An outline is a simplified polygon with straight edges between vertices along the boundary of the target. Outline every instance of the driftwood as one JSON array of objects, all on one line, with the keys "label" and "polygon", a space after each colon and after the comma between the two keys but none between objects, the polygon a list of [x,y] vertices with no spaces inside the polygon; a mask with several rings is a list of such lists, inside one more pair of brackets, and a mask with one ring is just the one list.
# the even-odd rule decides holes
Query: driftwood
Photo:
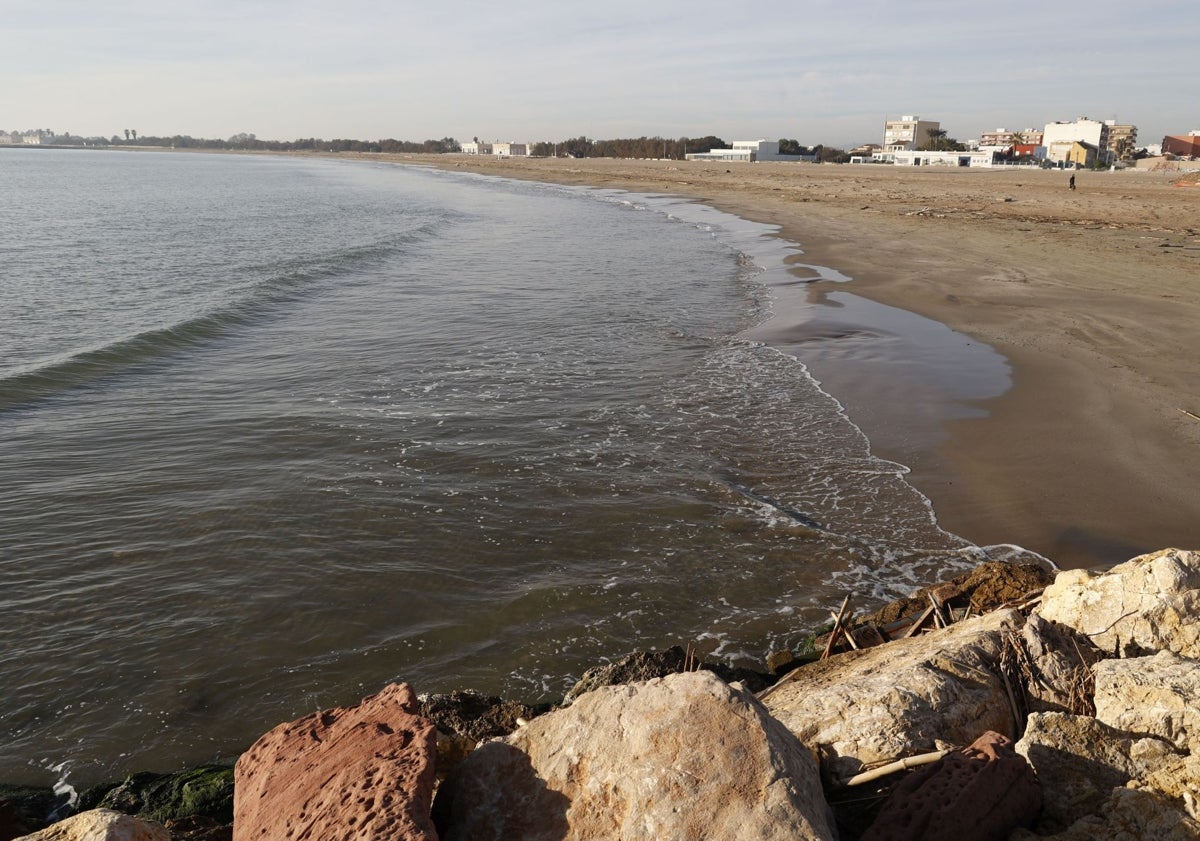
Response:
[{"label": "driftwood", "polygon": [[1200,421],[1200,415],[1191,412],[1181,408],[1177,410],[1195,420]]},{"label": "driftwood", "polygon": [[820,659],[824,660],[828,658],[832,652],[842,628],[842,622],[852,595],[847,594],[835,618],[834,626],[831,632],[829,640],[823,653]]},{"label": "driftwood", "polygon": [[904,758],[854,776],[845,785],[854,786],[873,781],[896,772],[936,762],[952,751],[949,749],[943,749],[933,752]]}]

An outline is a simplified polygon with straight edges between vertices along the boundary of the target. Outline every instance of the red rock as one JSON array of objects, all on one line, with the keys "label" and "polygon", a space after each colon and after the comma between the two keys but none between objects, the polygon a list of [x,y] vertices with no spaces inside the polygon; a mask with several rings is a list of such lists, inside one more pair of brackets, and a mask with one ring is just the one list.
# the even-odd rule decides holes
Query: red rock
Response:
[{"label": "red rock", "polygon": [[438,841],[430,816],[434,776],[435,729],[432,723],[416,714],[418,704],[408,684],[392,684],[354,707],[326,710],[277,727],[260,738],[237,762],[235,774],[233,841],[327,841],[376,839]]},{"label": "red rock", "polygon": [[1036,820],[1042,805],[1041,789],[1035,774],[1022,756],[1016,754],[1013,742],[1003,735],[990,731],[983,734],[969,747],[950,753],[934,764],[915,772],[896,786],[880,813],[859,841],[1005,841],[1017,827],[1031,827]]}]

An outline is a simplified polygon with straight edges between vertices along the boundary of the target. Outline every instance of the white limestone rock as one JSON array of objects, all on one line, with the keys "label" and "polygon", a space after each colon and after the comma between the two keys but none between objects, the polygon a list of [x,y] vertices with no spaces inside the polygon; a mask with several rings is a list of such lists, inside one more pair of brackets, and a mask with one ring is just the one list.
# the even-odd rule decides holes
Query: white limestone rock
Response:
[{"label": "white limestone rock", "polygon": [[168,830],[159,824],[111,810],[98,809],[81,813],[52,825],[38,832],[24,836],[17,841],[172,841]]},{"label": "white limestone rock", "polygon": [[1030,714],[1023,738],[1016,744],[1016,751],[1026,758],[1037,774],[1042,786],[1043,808],[1038,827],[1042,832],[1063,830],[1080,819],[1096,812],[1109,798],[1113,789],[1124,786],[1132,780],[1140,780],[1164,765],[1182,759],[1175,747],[1162,739],[1136,736],[1115,729],[1090,717],[1049,712]]},{"label": "white limestone rock", "polygon": [[937,632],[845,654],[800,668],[789,682],[776,685],[762,694],[763,701],[772,714],[803,742],[819,750],[823,763],[835,778],[849,778],[864,766],[937,749],[936,740],[966,746],[988,730],[1015,737],[1010,700],[996,666],[1006,634],[1022,626],[1024,619],[1017,610],[1002,610],[953,625]]},{"label": "white limestone rock", "polygon": [[1155,656],[1124,660],[1105,660],[1094,665],[1096,718],[1112,727],[1132,733],[1155,736],[1169,741],[1181,750],[1200,755],[1200,661],[1181,657],[1169,651],[1161,651]]},{"label": "white limestone rock", "polygon": [[1059,573],[1054,583],[1044,591],[1038,613],[1046,619],[1066,624],[1089,637],[1102,651],[1121,656],[1140,656],[1167,649],[1187,657],[1200,659],[1200,624],[1194,620],[1200,613],[1200,552],[1172,549],[1167,549],[1133,559],[1099,575],[1082,570],[1069,570]]},{"label": "white limestone rock", "polygon": [[834,839],[833,823],[824,799],[815,758],[790,732],[773,720],[753,695],[706,672],[676,674],[640,683],[599,688],[578,698],[570,707],[538,717],[504,740],[485,743],[451,773],[436,796],[434,816],[442,841],[520,838],[530,841],[580,841],[597,838],[666,841],[744,839]]}]

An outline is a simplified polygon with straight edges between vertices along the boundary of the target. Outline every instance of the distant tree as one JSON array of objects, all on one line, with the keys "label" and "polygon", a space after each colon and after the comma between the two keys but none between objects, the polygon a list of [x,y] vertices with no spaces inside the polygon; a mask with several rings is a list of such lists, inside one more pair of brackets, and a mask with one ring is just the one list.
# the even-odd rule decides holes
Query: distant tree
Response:
[{"label": "distant tree", "polygon": [[1015,146],[1026,144],[1027,140],[1025,136],[1022,132],[1016,131],[1009,134],[1007,140],[1010,145]]},{"label": "distant tree", "polygon": [[130,137],[130,130],[128,129],[124,129],[125,140],[128,141]]},{"label": "distant tree", "polygon": [[928,138],[925,144],[922,145],[921,150],[934,151],[943,149],[948,132],[945,129],[937,128],[935,129],[929,129],[927,133]]},{"label": "distant tree", "polygon": [[137,140],[137,131],[131,129],[130,131],[132,138],[133,142]]},{"label": "distant tree", "polygon": [[808,155],[812,153],[807,147],[803,146],[793,139],[780,138],[778,142],[779,146],[779,151],[781,154],[794,155]]}]

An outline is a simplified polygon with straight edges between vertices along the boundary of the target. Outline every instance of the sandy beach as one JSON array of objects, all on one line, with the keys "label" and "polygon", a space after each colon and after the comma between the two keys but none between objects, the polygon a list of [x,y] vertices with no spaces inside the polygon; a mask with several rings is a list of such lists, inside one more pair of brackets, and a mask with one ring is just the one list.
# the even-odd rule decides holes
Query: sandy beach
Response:
[{"label": "sandy beach", "polygon": [[870,165],[742,164],[596,159],[502,159],[461,156],[398,156],[393,160],[519,178],[685,196],[748,219],[780,226],[780,235],[802,246],[801,262],[833,267],[852,278],[850,284],[810,283],[810,301],[842,291],[932,318],[992,347],[1012,365],[1012,385],[1001,397],[978,401],[978,417],[964,417],[946,407],[888,394],[889,374],[831,364],[814,372],[870,437],[876,454],[905,463],[945,527],[979,544],[1017,543],[1068,567],[1113,563],[1156,548],[1200,544],[1200,419],[1200,366],[1195,355],[1200,326],[1200,188],[1176,188],[1172,173],[1080,172],[1077,191],[1067,190],[1067,173],[1027,169],[904,169]]}]

